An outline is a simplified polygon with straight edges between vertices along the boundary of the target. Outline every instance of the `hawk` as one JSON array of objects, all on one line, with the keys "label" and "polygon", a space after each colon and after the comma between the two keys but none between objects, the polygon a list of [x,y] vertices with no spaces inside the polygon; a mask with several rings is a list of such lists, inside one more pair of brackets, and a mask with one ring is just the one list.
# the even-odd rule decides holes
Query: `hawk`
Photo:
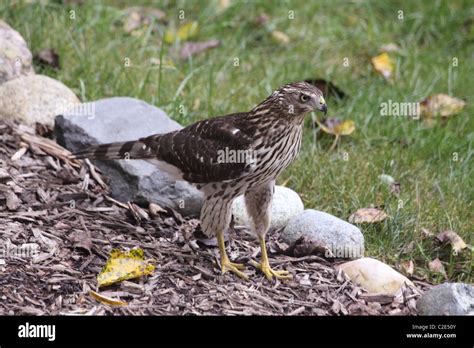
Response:
[{"label": "hawk", "polygon": [[208,237],[217,236],[222,272],[231,271],[245,279],[249,278],[243,271],[244,265],[231,262],[226,252],[224,240],[224,234],[230,225],[232,201],[239,195],[244,195],[246,207],[251,220],[251,229],[260,241],[261,251],[261,261],[257,267],[269,278],[290,278],[289,272],[273,270],[270,266],[265,243],[265,235],[269,227],[270,219],[270,211],[276,178],[297,156],[301,146],[304,117],[310,112],[318,110],[327,113],[327,106],[322,93],[317,87],[305,82],[297,82],[284,85],[277,89],[267,98],[248,112],[236,113],[200,121],[182,129],[163,134],[156,134],[133,141],[105,144],[88,147],[74,154],[75,158],[107,159],[142,159],[151,162],[177,180],[184,180],[193,184],[204,193],[204,201],[200,217],[202,230]]}]

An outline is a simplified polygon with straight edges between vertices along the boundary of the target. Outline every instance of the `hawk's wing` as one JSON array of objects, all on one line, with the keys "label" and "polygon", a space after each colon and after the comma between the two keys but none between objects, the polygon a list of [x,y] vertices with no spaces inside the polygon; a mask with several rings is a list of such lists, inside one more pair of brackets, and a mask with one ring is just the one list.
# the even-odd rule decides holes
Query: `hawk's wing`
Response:
[{"label": "hawk's wing", "polygon": [[240,114],[235,114],[227,116],[201,121],[180,130],[161,135],[155,135],[138,140],[144,144],[143,151],[150,153],[157,159],[177,167],[183,174],[185,180],[195,183],[205,183],[235,179],[244,176],[253,171],[252,154],[252,147],[253,141],[252,137],[236,124],[235,119]]},{"label": "hawk's wing", "polygon": [[252,146],[253,142],[251,130],[240,120],[244,114],[234,114],[201,121],[177,131],[164,134],[158,134],[146,137],[133,141],[96,145],[83,149],[74,154],[74,158],[109,159],[141,159],[156,160],[171,165],[165,167],[174,172],[178,169],[183,179],[195,183],[205,183],[229,180],[241,177],[251,172],[254,167],[252,161]]}]

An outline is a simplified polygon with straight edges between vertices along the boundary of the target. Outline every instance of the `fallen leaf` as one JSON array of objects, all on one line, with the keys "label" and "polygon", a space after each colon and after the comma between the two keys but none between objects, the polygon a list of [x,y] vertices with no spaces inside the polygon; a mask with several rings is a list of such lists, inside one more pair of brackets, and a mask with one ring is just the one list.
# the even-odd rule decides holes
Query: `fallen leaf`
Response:
[{"label": "fallen leaf", "polygon": [[421,233],[424,238],[430,238],[434,236],[434,234],[432,232],[425,228],[421,228]]},{"label": "fallen leaf", "polygon": [[400,48],[397,44],[393,43],[389,43],[380,47],[379,50],[381,52],[397,52],[401,49]]},{"label": "fallen leaf", "polygon": [[91,296],[100,302],[108,305],[119,306],[124,306],[128,305],[126,302],[108,297],[100,294],[92,290],[89,291],[89,292]]},{"label": "fallen leaf", "polygon": [[197,21],[193,21],[184,24],[177,29],[179,30],[176,31],[172,29],[168,29],[165,33],[164,37],[164,41],[170,45],[176,41],[186,41],[198,35],[199,29],[199,25]]},{"label": "fallen leaf", "polygon": [[290,43],[290,38],[284,33],[280,31],[274,31],[270,34],[272,34],[272,38],[277,42],[282,44],[286,44]]},{"label": "fallen leaf", "polygon": [[58,54],[55,50],[51,48],[47,48],[42,50],[36,54],[35,53],[34,59],[37,64],[45,66],[48,66],[55,70],[60,69],[59,55]]},{"label": "fallen leaf", "polygon": [[373,65],[377,72],[379,72],[383,77],[387,79],[391,78],[394,70],[394,64],[389,55],[387,52],[385,52],[377,56],[371,58],[371,61]]},{"label": "fallen leaf", "polygon": [[142,249],[133,249],[127,252],[123,252],[117,249],[113,249],[107,262],[100,273],[97,278],[99,287],[110,285],[125,280],[132,279],[151,274],[156,267],[144,259],[144,254]]},{"label": "fallen leaf", "polygon": [[453,255],[456,255],[461,251],[467,247],[466,243],[463,240],[458,234],[451,230],[447,230],[443,232],[442,232],[436,236],[436,238],[440,243],[447,244],[451,244]]},{"label": "fallen leaf", "polygon": [[354,121],[350,120],[343,120],[335,118],[327,118],[320,121],[319,122],[316,118],[316,122],[321,129],[326,133],[330,134],[335,135],[334,141],[329,150],[333,150],[337,144],[340,136],[345,135],[349,135],[353,133],[355,129],[355,125]]},{"label": "fallen leaf", "polygon": [[123,28],[126,33],[131,33],[143,27],[150,25],[154,20],[159,21],[163,21],[166,17],[166,13],[159,9],[150,7],[146,7],[134,6],[136,7],[131,7],[125,10],[125,14],[126,18],[124,20]]},{"label": "fallen leaf", "polygon": [[363,223],[375,223],[383,221],[390,217],[389,215],[382,210],[375,208],[361,208],[351,215],[348,220],[350,223],[354,223],[358,224]]},{"label": "fallen leaf", "polygon": [[442,263],[439,259],[440,258],[436,258],[428,264],[430,270],[433,272],[441,274],[446,278],[447,278],[447,275],[444,267]]},{"label": "fallen leaf", "polygon": [[196,55],[205,51],[219,46],[221,41],[217,40],[208,40],[210,41],[196,42],[186,42],[181,49],[180,54],[180,58],[183,59],[187,59],[194,55]]},{"label": "fallen leaf", "polygon": [[91,235],[89,231],[77,230],[74,231],[74,232],[70,234],[69,238],[73,244],[74,248],[80,248],[86,250],[90,255],[91,251],[92,245]]},{"label": "fallen leaf", "polygon": [[302,236],[289,246],[283,253],[290,256],[299,257],[310,255],[318,255],[324,257],[331,256],[331,252],[323,242],[312,239],[306,236]]},{"label": "fallen leaf", "polygon": [[338,136],[345,135],[349,135],[353,133],[355,129],[355,125],[354,121],[350,120],[343,120],[336,118],[327,118],[320,121],[315,121],[321,128],[325,133],[332,134]]},{"label": "fallen leaf", "polygon": [[412,260],[408,260],[401,263],[402,268],[406,275],[412,276],[414,271],[414,263]]},{"label": "fallen leaf", "polygon": [[452,97],[448,95],[444,94],[436,94],[427,98],[420,103],[420,112],[422,117],[430,118],[435,116],[448,117],[457,114],[466,106],[466,102],[460,99]]},{"label": "fallen leaf", "polygon": [[347,97],[346,93],[339,88],[331,82],[324,79],[307,79],[304,81],[315,86],[323,92],[324,96],[332,97],[336,97],[338,99],[343,99]]},{"label": "fallen leaf", "polygon": [[379,174],[379,179],[384,183],[388,185],[390,189],[390,193],[392,193],[396,196],[398,197],[400,193],[401,190],[400,183],[395,181],[395,179],[391,176],[387,174],[381,174],[380,176]]}]

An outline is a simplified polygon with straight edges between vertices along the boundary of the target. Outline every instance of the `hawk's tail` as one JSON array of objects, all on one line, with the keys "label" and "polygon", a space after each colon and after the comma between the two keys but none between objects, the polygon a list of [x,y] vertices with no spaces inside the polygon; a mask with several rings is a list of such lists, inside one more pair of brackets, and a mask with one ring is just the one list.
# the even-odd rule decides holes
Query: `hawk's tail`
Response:
[{"label": "hawk's tail", "polygon": [[89,158],[90,159],[140,159],[153,157],[149,147],[145,143],[138,139],[137,141],[121,142],[112,143],[90,146],[74,153],[72,158],[79,159]]}]

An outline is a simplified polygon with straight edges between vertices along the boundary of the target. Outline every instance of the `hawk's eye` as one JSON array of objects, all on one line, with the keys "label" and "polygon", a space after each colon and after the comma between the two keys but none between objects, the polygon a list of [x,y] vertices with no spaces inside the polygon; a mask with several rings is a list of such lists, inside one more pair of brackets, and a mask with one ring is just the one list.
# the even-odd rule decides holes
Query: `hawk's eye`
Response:
[{"label": "hawk's eye", "polygon": [[305,103],[309,101],[310,98],[311,97],[305,94],[301,94],[300,97],[301,102]]}]

